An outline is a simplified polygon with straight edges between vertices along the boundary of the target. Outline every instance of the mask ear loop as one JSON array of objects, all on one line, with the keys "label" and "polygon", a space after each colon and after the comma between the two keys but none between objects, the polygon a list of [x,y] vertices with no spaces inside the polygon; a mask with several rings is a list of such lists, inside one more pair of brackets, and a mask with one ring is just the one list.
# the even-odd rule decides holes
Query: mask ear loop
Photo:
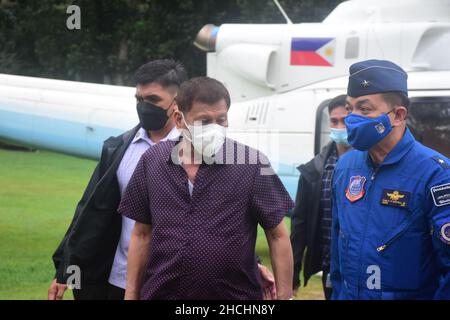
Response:
[{"label": "mask ear loop", "polygon": [[[183,121],[187,129],[187,130],[192,137],[192,134],[189,129],[189,127],[186,121],[185,122],[185,118],[183,112],[180,112],[182,116]],[[192,138],[189,138],[186,134],[184,135],[187,140],[192,143]]]},{"label": "mask ear loop", "polygon": [[[391,113],[396,110],[395,106],[393,109],[386,113],[386,116],[390,114]],[[392,128],[397,127],[391,124],[391,125]],[[395,114],[394,115],[395,117]]]},{"label": "mask ear loop", "polygon": [[[176,100],[177,96],[177,93],[174,97],[167,110],[169,110],[173,104]],[[174,114],[175,110],[174,108],[172,112],[170,115],[168,115],[169,118]]]},{"label": "mask ear loop", "polygon": [[386,113],[386,115],[390,114],[391,112],[395,111],[395,106],[393,109]]}]

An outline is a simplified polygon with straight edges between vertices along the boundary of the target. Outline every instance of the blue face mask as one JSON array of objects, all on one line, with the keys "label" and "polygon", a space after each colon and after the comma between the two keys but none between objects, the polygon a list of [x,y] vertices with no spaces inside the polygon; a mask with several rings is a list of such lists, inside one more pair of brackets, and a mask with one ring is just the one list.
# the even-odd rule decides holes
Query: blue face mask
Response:
[{"label": "blue face mask", "polygon": [[355,114],[348,115],[345,119],[348,135],[348,143],[354,148],[358,150],[365,151],[370,149],[382,140],[392,131],[392,126],[388,114],[394,110],[391,111],[376,118],[372,118]]},{"label": "blue face mask", "polygon": [[343,145],[345,146],[349,146],[348,139],[347,141],[348,134],[347,136],[347,131],[345,128],[341,129],[330,128],[330,139],[336,143],[337,144]]}]

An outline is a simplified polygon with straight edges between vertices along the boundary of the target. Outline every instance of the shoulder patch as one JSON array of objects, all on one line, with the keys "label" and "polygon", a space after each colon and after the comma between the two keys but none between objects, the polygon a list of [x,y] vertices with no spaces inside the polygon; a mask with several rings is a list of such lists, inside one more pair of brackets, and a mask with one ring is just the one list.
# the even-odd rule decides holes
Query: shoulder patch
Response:
[{"label": "shoulder patch", "polygon": [[442,241],[448,244],[450,244],[450,223],[445,223],[441,228],[440,233],[440,237]]},{"label": "shoulder patch", "polygon": [[430,159],[432,159],[438,163],[439,165],[445,169],[449,169],[450,168],[450,164],[444,159],[438,156],[435,156]]},{"label": "shoulder patch", "polygon": [[450,183],[431,187],[430,191],[435,205],[436,206],[440,207],[441,206],[449,205],[450,203]]}]

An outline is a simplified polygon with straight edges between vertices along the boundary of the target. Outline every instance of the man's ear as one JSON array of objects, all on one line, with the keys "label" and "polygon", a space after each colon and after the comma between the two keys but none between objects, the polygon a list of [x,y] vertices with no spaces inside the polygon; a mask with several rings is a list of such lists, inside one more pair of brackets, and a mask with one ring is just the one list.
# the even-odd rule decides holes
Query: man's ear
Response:
[{"label": "man's ear", "polygon": [[177,129],[181,129],[185,127],[183,119],[183,115],[182,115],[181,111],[177,110],[179,109],[177,107],[174,112],[174,116],[175,124],[177,128]]},{"label": "man's ear", "polygon": [[395,109],[394,120],[393,125],[396,126],[400,125],[404,121],[405,121],[407,116],[408,110],[406,107],[402,106],[398,106],[396,110]]}]

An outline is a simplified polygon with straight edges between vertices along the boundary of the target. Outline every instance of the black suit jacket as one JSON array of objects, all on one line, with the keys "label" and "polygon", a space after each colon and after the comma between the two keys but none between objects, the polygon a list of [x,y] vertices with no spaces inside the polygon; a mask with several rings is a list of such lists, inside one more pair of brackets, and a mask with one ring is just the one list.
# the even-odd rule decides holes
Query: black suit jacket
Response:
[{"label": "black suit jacket", "polygon": [[140,127],[138,126],[119,136],[110,138],[105,141],[103,146],[100,160],[92,175],[87,187],[77,206],[71,223],[65,235],[53,256],[54,263],[56,270],[56,278],[58,283],[66,283],[71,274],[67,272],[67,268],[72,265],[78,266],[81,271],[81,285],[102,285],[107,283],[114,259],[121,232],[121,217],[117,212],[121,197],[116,172],[124,154]]},{"label": "black suit jacket", "polygon": [[293,212],[291,222],[291,242],[293,251],[294,263],[294,274],[293,285],[296,289],[300,284],[300,272],[304,261],[304,285],[306,286],[310,277],[316,273],[322,270],[322,253],[320,243],[321,234],[320,229],[321,210],[320,201],[322,186],[322,176],[326,160],[335,146],[335,142],[330,142],[316,157],[309,162],[298,167],[301,174],[299,180],[296,198],[296,205]]}]

